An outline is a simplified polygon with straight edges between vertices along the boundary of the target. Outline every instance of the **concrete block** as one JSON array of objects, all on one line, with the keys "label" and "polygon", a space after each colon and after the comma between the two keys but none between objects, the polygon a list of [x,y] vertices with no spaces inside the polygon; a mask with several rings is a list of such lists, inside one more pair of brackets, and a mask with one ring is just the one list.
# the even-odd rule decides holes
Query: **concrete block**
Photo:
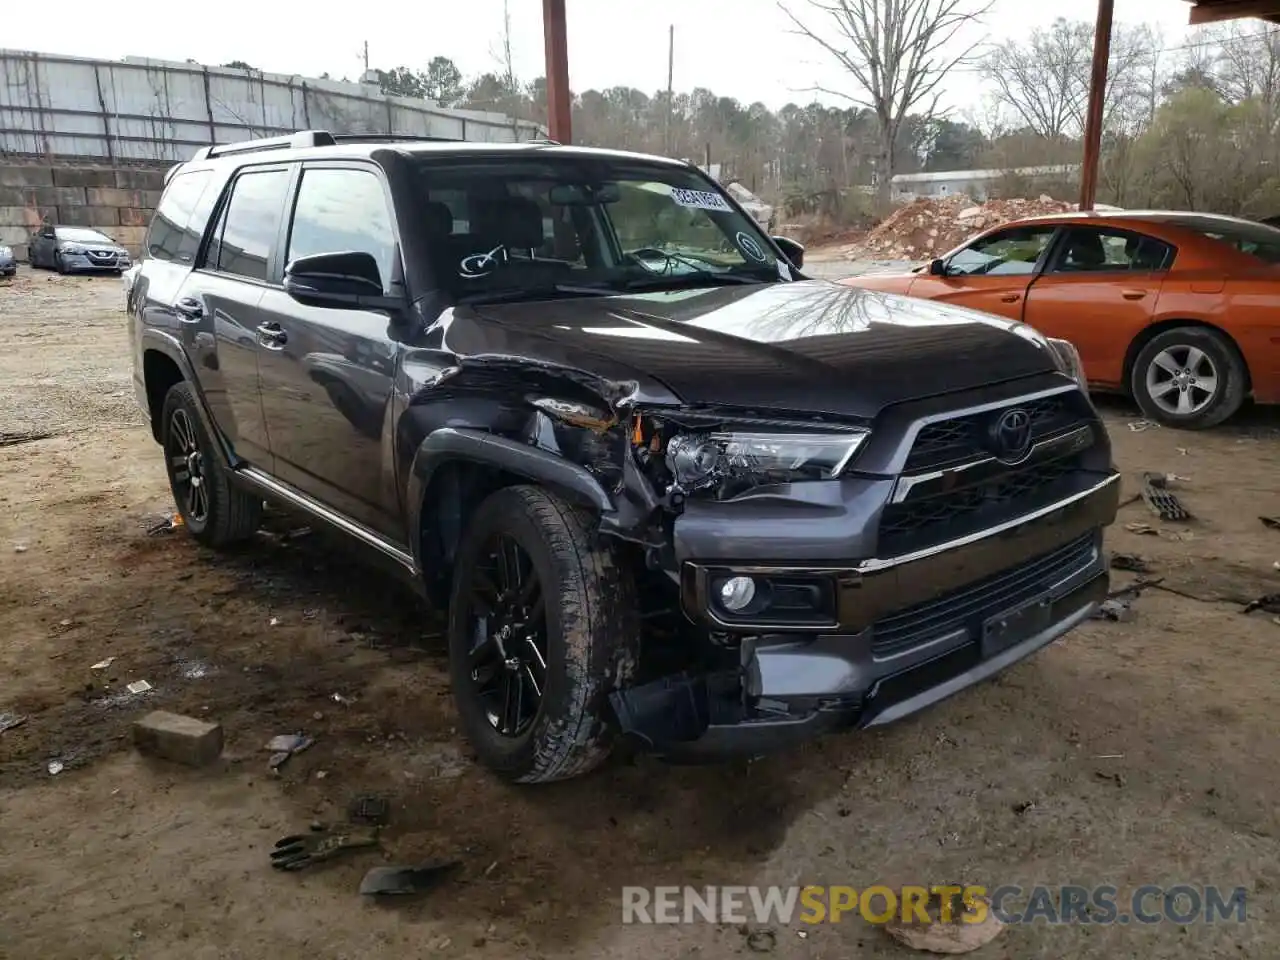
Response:
[{"label": "concrete block", "polygon": [[45,166],[30,166],[26,165],[18,166],[0,163],[0,185],[7,186],[53,186],[52,168]]},{"label": "concrete block", "polygon": [[144,228],[148,226],[152,215],[152,211],[144,209],[124,207],[118,209],[118,218],[121,225],[140,227]]},{"label": "concrete block", "polygon": [[0,226],[13,227],[21,227],[28,231],[36,229],[42,221],[42,212],[34,206],[23,206],[21,207],[0,207]]},{"label": "concrete block", "polygon": [[0,186],[0,207],[23,207],[34,200],[34,188],[15,186]]},{"label": "concrete block", "polygon": [[223,731],[220,725],[165,711],[154,711],[134,722],[132,730],[134,744],[139,751],[192,766],[204,766],[216,760],[221,754],[223,746]]},{"label": "concrete block", "polygon": [[73,187],[54,187],[46,189],[43,195],[50,197],[58,207],[83,205],[87,202],[85,188]]},{"label": "concrete block", "polygon": [[115,170],[108,168],[100,168],[66,167],[68,168],[54,168],[52,181],[54,186],[65,187],[115,187]]},{"label": "concrete block", "polygon": [[86,190],[87,201],[90,205],[118,207],[139,207],[143,205],[141,191],[135,190],[128,190],[112,187],[91,187]]},{"label": "concrete block", "polygon": [[88,206],[90,226],[98,228],[113,228],[120,225],[120,211],[114,207],[102,207]]},{"label": "concrete block", "polygon": [[112,230],[111,234],[114,239],[128,250],[135,258],[141,255],[147,232],[147,227],[121,226]]},{"label": "concrete block", "polygon": [[56,212],[52,219],[59,225],[74,226],[91,226],[91,208],[83,205],[61,206],[56,208]]},{"label": "concrete block", "polygon": [[12,226],[0,224],[0,245],[13,247],[15,248],[20,244],[25,247],[31,235],[31,231],[22,226]]},{"label": "concrete block", "polygon": [[162,190],[164,183],[164,171],[143,169],[116,169],[115,174],[115,185],[122,189],[150,190],[157,191]]}]

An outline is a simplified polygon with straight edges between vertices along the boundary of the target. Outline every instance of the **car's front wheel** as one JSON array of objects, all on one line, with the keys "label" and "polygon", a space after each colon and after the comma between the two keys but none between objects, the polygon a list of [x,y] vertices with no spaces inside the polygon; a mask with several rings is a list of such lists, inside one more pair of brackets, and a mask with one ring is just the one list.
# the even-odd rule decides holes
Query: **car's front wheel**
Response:
[{"label": "car's front wheel", "polygon": [[232,485],[228,470],[223,465],[200,417],[197,399],[190,384],[184,381],[176,384],[168,391],[163,407],[162,442],[170,484],[176,505],[186,526],[196,540],[211,546],[225,546],[251,537],[260,524],[263,501]]},{"label": "car's front wheel", "polygon": [[1146,416],[1166,425],[1191,429],[1202,429],[1218,425],[1234,414],[1242,405],[1246,392],[1247,372],[1243,361],[1233,344],[1217,331],[1201,327],[1188,326],[1162,331],[1144,345],[1133,363],[1130,386],[1134,397]]},{"label": "car's front wheel", "polygon": [[597,540],[588,514],[537,486],[506,487],[488,497],[474,512],[456,558],[449,616],[449,657],[454,693],[464,731],[484,765],[506,778],[526,783],[564,779],[587,772],[607,758],[611,744],[608,693],[633,673],[639,646],[639,619],[633,579],[613,548]]}]

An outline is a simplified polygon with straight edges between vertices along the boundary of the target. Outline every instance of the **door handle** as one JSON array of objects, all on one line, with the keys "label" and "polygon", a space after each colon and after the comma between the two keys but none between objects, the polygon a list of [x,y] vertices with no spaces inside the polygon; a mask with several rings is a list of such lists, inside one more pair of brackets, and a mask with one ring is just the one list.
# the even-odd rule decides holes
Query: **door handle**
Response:
[{"label": "door handle", "polygon": [[196,299],[189,297],[183,297],[174,304],[174,308],[181,321],[190,323],[197,322],[203,318],[204,312],[202,304]]},{"label": "door handle", "polygon": [[274,322],[265,322],[256,328],[260,344],[269,349],[281,349],[287,341],[287,333]]},{"label": "door handle", "polygon": [[1127,300],[1142,300],[1147,294],[1145,290],[1128,289],[1122,291],[1122,297]]},{"label": "door handle", "polygon": [[1001,302],[1012,303],[1016,302],[1020,299],[1021,295],[1017,293],[1007,293],[1000,297]]}]

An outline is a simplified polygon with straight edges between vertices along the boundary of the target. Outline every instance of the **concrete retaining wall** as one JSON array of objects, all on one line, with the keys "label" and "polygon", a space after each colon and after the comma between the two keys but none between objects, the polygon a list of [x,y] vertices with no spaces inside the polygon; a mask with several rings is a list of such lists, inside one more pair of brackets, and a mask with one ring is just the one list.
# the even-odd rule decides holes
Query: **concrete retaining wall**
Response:
[{"label": "concrete retaining wall", "polygon": [[26,259],[28,240],[46,218],[55,223],[97,228],[123,245],[136,257],[140,255],[148,226],[163,187],[164,169],[7,164],[0,160],[0,245],[12,246],[18,259]]}]

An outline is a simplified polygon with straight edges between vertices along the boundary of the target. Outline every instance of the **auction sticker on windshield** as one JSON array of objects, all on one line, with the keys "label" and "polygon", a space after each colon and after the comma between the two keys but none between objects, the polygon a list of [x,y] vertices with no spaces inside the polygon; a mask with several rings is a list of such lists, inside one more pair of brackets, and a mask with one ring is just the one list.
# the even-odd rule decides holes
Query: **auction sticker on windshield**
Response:
[{"label": "auction sticker on windshield", "polygon": [[671,194],[676,203],[683,207],[719,211],[728,211],[732,209],[723,197],[713,191],[701,191],[678,188],[673,188]]}]

